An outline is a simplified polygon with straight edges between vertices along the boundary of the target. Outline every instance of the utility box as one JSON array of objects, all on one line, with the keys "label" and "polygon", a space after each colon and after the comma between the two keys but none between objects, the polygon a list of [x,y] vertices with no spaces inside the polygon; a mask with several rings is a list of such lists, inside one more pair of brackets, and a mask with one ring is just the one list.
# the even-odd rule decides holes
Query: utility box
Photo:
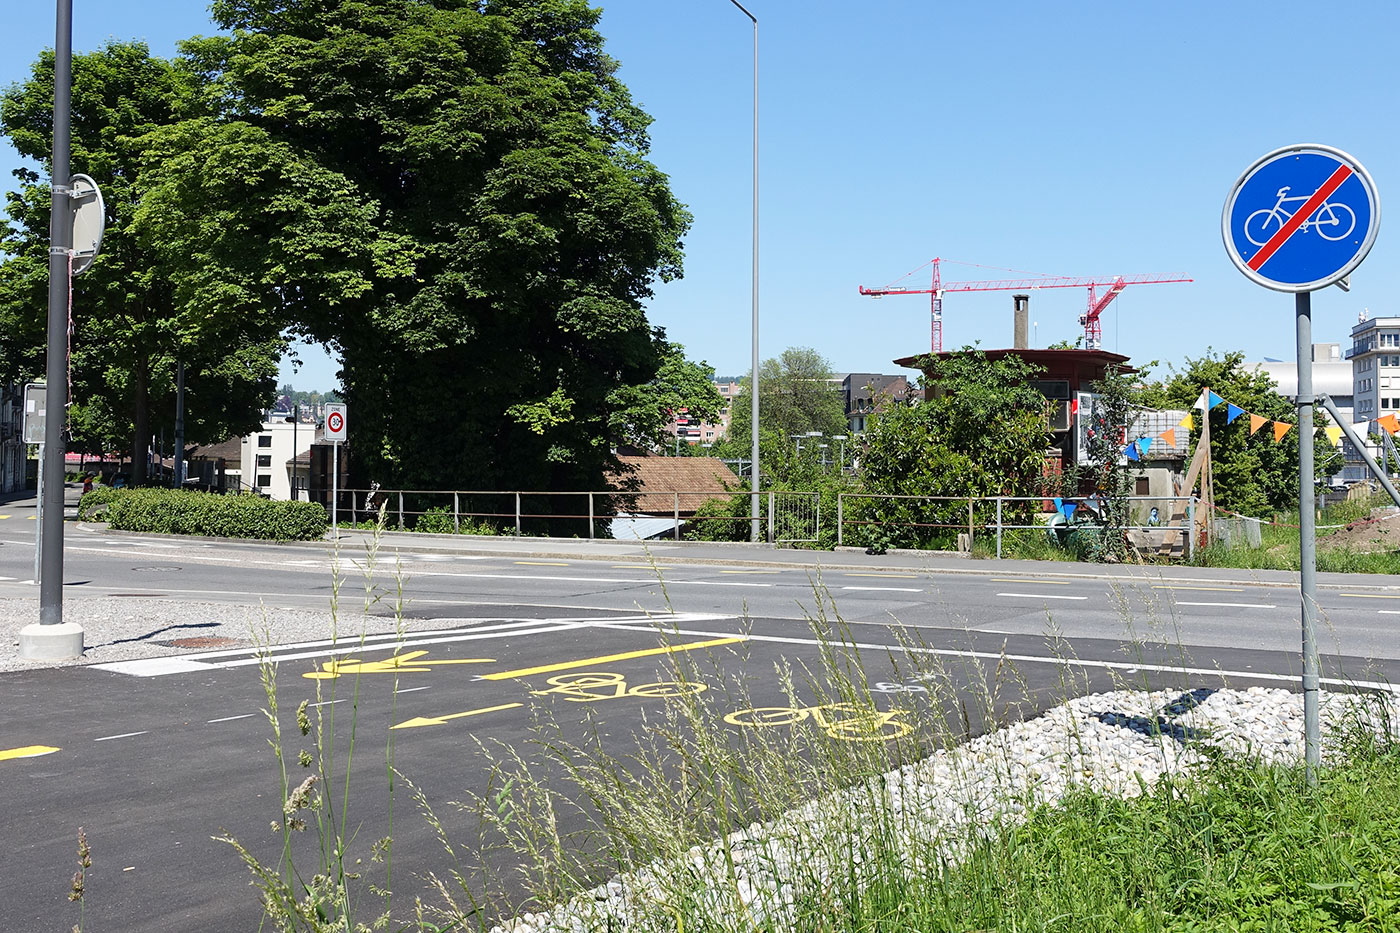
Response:
[{"label": "utility box", "polygon": [[41,444],[45,443],[46,421],[47,387],[45,383],[30,383],[25,385],[24,396],[22,439],[25,444]]}]

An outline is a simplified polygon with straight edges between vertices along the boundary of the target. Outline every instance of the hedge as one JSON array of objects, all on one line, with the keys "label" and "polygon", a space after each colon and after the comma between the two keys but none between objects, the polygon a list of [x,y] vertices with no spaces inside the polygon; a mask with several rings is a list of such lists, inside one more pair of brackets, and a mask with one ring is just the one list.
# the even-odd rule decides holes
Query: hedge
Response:
[{"label": "hedge", "polygon": [[297,501],[274,501],[255,495],[225,495],[193,491],[152,488],[126,489],[99,488],[82,496],[78,510],[79,518],[92,518],[98,506],[106,505],[105,519],[112,529],[139,532],[276,540],[314,540],[324,537],[329,527],[329,518],[324,507],[316,503]]}]

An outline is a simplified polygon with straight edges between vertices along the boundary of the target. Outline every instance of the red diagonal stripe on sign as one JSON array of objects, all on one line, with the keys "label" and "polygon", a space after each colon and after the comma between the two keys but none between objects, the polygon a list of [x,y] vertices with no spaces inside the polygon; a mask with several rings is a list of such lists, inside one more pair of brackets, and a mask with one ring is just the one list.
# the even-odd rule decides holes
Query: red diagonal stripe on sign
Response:
[{"label": "red diagonal stripe on sign", "polygon": [[1354,173],[1349,165],[1341,164],[1332,174],[1280,229],[1247,263],[1250,269],[1256,271],[1292,236],[1338,187]]}]

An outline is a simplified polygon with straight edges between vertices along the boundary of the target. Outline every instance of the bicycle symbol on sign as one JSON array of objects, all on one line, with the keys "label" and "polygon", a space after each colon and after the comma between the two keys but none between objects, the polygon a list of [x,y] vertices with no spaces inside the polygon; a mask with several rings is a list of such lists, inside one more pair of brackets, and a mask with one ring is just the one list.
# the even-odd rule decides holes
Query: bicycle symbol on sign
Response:
[{"label": "bicycle symbol on sign", "polygon": [[[1263,208],[1252,213],[1245,219],[1244,232],[1247,239],[1256,246],[1264,246],[1269,240],[1297,211],[1310,195],[1287,197],[1290,186],[1283,186],[1277,193],[1278,200],[1272,208]],[[1340,241],[1351,234],[1356,224],[1356,215],[1352,208],[1343,203],[1325,201],[1314,214],[1301,224],[1301,232],[1306,233],[1312,226],[1320,237],[1329,241]],[[1292,209],[1285,208],[1284,204],[1294,204]],[[1276,224],[1276,229],[1271,231],[1271,224]]]},{"label": "bicycle symbol on sign", "polygon": [[704,692],[707,688],[705,684],[664,681],[629,686],[621,673],[584,672],[551,677],[546,681],[553,686],[549,689],[532,691],[532,695],[539,696],[555,693],[562,694],[571,702],[592,702],[629,696],[651,698],[689,696]]},{"label": "bicycle symbol on sign", "polygon": [[884,741],[908,734],[912,727],[900,718],[906,710],[896,709],[884,711],[847,702],[839,702],[803,708],[783,707],[760,707],[733,712],[724,717],[725,723],[763,728],[794,724],[810,719],[829,737],[846,741]]}]

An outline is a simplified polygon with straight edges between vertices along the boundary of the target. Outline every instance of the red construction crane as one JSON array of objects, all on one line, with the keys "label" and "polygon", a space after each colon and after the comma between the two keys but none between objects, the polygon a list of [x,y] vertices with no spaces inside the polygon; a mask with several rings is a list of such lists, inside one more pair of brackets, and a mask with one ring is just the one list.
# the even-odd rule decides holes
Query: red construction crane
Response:
[{"label": "red construction crane", "polygon": [[[1101,349],[1101,334],[1100,315],[1128,285],[1192,282],[1192,278],[1148,275],[1116,276],[1108,279],[1035,276],[1027,278],[956,282],[942,282],[941,277],[940,258],[931,260],[932,270],[932,283],[930,288],[907,288],[894,284],[881,288],[858,287],[860,294],[879,298],[888,295],[931,294],[931,347],[934,354],[942,351],[941,333],[942,297],[946,292],[961,292],[1011,290],[1015,291],[1054,288],[1088,287],[1088,308],[1078,321],[1084,326],[1086,348]],[[919,272],[922,266],[903,276],[900,281]],[[1099,288],[1108,289],[1099,295]]]}]

